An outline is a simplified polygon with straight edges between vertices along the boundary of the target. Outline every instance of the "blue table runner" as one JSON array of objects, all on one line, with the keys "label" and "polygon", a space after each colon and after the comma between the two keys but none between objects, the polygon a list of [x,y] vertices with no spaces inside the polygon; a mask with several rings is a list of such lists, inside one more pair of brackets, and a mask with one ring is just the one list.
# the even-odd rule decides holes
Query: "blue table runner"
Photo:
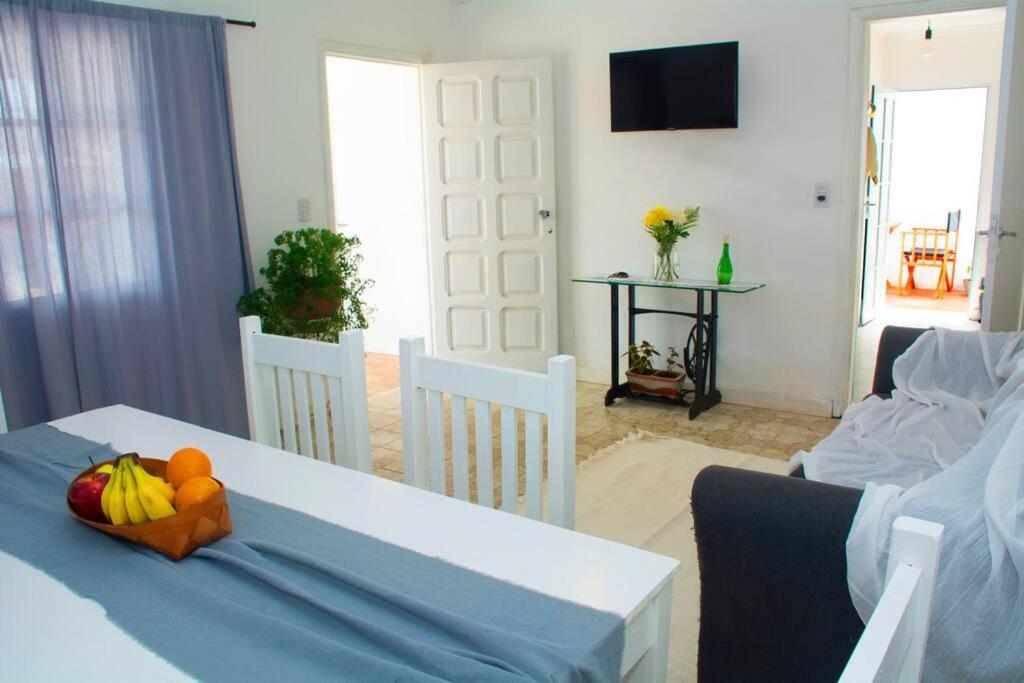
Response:
[{"label": "blue table runner", "polygon": [[352,531],[299,512],[229,491],[234,533],[176,563],[152,550],[110,537],[75,521],[66,510],[65,493],[69,481],[93,459],[109,459],[112,449],[43,425],[0,436],[0,548],[67,585],[75,594],[97,600],[107,611],[108,618],[141,644],[189,675],[203,680],[350,681],[505,680],[618,681],[625,626],[618,616],[546,596]]}]

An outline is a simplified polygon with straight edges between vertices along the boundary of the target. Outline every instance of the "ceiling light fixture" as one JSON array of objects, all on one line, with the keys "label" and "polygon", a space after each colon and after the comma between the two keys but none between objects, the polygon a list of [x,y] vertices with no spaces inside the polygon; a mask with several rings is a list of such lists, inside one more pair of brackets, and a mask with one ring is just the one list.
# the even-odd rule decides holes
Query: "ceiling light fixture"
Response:
[{"label": "ceiling light fixture", "polygon": [[933,34],[929,18],[927,29],[926,28],[924,40],[921,47],[921,56],[924,58],[928,58],[934,55],[934,43],[932,42]]}]

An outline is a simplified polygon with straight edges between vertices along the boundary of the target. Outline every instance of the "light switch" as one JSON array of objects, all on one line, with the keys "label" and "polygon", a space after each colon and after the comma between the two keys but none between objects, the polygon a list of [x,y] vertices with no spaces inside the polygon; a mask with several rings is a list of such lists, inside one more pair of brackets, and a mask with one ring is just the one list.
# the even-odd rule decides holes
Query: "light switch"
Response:
[{"label": "light switch", "polygon": [[831,195],[831,189],[829,183],[820,183],[815,185],[814,202],[815,206],[819,208],[826,208],[830,205]]},{"label": "light switch", "polygon": [[298,214],[298,221],[301,223],[309,223],[311,220],[311,205],[309,197],[300,197],[297,202]]}]

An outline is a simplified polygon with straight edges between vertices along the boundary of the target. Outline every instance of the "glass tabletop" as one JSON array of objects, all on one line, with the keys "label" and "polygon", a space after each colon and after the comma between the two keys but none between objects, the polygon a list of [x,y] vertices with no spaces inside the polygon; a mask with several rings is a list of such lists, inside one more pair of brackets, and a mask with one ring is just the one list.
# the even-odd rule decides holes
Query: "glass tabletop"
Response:
[{"label": "glass tabletop", "polygon": [[734,282],[726,285],[719,284],[716,280],[683,278],[670,282],[659,280],[649,276],[631,276],[623,278],[615,278],[607,276],[585,276],[572,278],[573,282],[622,285],[671,289],[712,291],[726,293],[747,293],[765,287],[765,283]]}]

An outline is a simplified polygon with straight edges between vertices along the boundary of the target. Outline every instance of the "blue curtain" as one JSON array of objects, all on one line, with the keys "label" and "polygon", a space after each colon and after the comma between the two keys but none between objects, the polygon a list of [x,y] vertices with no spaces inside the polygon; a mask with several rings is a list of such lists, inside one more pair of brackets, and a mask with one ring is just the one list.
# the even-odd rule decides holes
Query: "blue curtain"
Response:
[{"label": "blue curtain", "polygon": [[0,0],[0,386],[11,429],[119,402],[237,435],[247,432],[235,301],[251,286],[252,270],[248,255],[231,120],[223,19],[149,10],[77,0]]}]

